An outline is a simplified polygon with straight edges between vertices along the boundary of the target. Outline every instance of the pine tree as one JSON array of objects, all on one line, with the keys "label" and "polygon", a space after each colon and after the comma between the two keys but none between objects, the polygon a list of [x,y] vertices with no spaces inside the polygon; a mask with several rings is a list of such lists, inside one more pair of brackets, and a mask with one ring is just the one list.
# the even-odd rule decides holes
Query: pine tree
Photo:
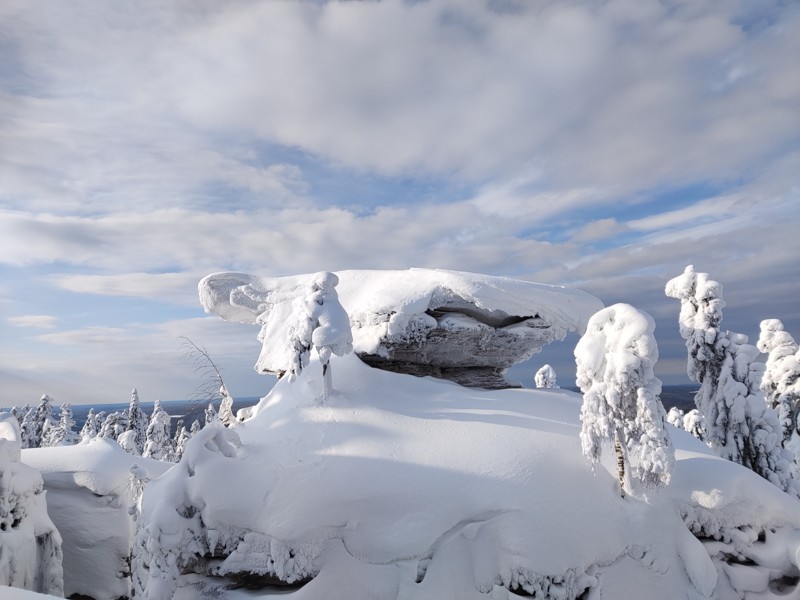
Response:
[{"label": "pine tree", "polygon": [[537,388],[554,389],[560,388],[557,384],[557,378],[555,370],[548,364],[545,364],[537,371],[534,377],[534,381]]},{"label": "pine tree", "polygon": [[603,442],[611,442],[615,447],[621,491],[623,495],[626,487],[626,467],[630,467],[636,480],[648,489],[668,484],[674,462],[674,450],[665,426],[665,412],[659,398],[661,383],[652,371],[658,357],[658,349],[653,335],[654,323],[649,315],[626,304],[617,304],[598,312],[589,319],[586,332],[576,346],[577,382],[584,396],[581,412],[581,439],[584,453],[594,465],[601,458]]},{"label": "pine tree", "polygon": [[797,425],[797,416],[800,409],[800,352],[793,336],[784,330],[783,323],[777,319],[768,319],[760,323],[760,336],[756,346],[762,352],[768,354],[761,388],[769,405],[777,410],[782,429],[782,442],[785,447],[793,435],[800,435]]},{"label": "pine tree", "polygon": [[127,416],[128,420],[127,430],[135,432],[135,454],[141,455],[144,449],[147,429],[149,422],[147,415],[141,407],[137,390],[134,387],[131,392],[131,398]]},{"label": "pine tree", "polygon": [[189,436],[190,439],[196,435],[201,429],[201,426],[198,420],[194,420],[192,424],[190,429]]},{"label": "pine tree", "polygon": [[150,420],[146,433],[146,439],[143,456],[160,460],[165,460],[170,452],[171,439],[170,434],[171,417],[163,409],[159,400],[156,400],[153,413]]}]

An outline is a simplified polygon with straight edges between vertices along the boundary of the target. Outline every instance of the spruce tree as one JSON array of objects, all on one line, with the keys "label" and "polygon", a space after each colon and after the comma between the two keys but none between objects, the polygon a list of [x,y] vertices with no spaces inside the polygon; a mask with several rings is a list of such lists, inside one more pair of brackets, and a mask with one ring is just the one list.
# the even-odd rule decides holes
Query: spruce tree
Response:
[{"label": "spruce tree", "polygon": [[135,453],[141,455],[143,452],[146,439],[146,434],[149,420],[145,412],[141,407],[137,390],[134,387],[131,392],[131,397],[127,417],[128,419],[127,430],[135,432]]},{"label": "spruce tree", "polygon": [[768,319],[760,323],[760,334],[757,344],[759,350],[768,355],[761,387],[769,405],[777,410],[782,429],[782,442],[785,447],[792,437],[800,434],[797,427],[797,417],[800,406],[800,352],[793,336],[784,330],[783,323],[777,319]]},{"label": "spruce tree", "polygon": [[614,444],[621,492],[624,496],[629,474],[647,489],[666,485],[670,479],[674,460],[674,450],[665,426],[665,412],[659,398],[661,383],[652,370],[658,358],[658,350],[653,333],[655,324],[649,315],[626,304],[616,304],[598,312],[589,319],[586,332],[575,347],[577,382],[584,396],[581,412],[581,440],[584,453],[594,465],[599,461],[604,443]]},{"label": "spruce tree", "polygon": [[163,409],[159,400],[156,400],[153,413],[150,420],[146,433],[146,439],[143,456],[160,460],[164,460],[168,458],[171,443],[170,432],[171,418]]}]

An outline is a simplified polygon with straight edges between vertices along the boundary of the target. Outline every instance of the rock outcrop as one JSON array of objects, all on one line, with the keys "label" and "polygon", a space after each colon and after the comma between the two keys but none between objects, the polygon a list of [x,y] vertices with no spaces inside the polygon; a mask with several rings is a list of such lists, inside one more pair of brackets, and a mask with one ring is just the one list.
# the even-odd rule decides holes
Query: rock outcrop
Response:
[{"label": "rock outcrop", "polygon": [[[396,372],[449,379],[470,387],[496,388],[509,386],[503,374],[508,367],[528,359],[550,341],[563,339],[568,331],[582,331],[589,317],[603,306],[598,299],[582,292],[562,287],[478,274],[424,269],[412,269],[400,271],[338,271],[340,302],[349,315],[355,353],[370,366]],[[269,278],[236,273],[218,273],[207,276],[199,284],[200,298],[205,310],[227,320],[263,325],[267,311],[280,311],[300,294],[310,275]]]}]

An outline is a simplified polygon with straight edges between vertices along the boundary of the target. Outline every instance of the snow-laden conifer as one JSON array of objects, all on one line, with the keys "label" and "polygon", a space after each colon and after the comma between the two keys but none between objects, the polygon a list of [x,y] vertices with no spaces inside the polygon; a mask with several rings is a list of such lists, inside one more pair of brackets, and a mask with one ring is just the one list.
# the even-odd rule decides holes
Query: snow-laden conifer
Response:
[{"label": "snow-laden conifer", "polygon": [[693,436],[702,441],[706,441],[706,428],[705,419],[698,409],[693,409],[684,414],[682,428],[693,435]]},{"label": "snow-laden conifer", "polygon": [[90,408],[83,426],[80,431],[79,436],[81,441],[92,439],[97,436],[98,430],[98,425],[96,421],[97,416],[95,413],[93,408]]},{"label": "snow-laden conifer", "polygon": [[127,415],[128,419],[127,430],[134,431],[135,453],[141,455],[144,449],[144,445],[146,440],[146,434],[149,421],[148,417],[141,407],[137,390],[134,387],[131,392],[131,398]]},{"label": "snow-laden conifer", "polygon": [[217,421],[218,419],[218,415],[213,403],[209,403],[204,411],[204,421],[205,427]]},{"label": "snow-laden conifer", "polygon": [[757,344],[759,350],[768,355],[761,387],[769,405],[777,410],[782,429],[782,443],[786,445],[792,437],[800,435],[797,424],[797,417],[800,406],[800,353],[797,343],[791,334],[785,331],[783,323],[777,319],[768,319],[760,323],[760,334]]},{"label": "snow-laden conifer", "polygon": [[146,439],[143,456],[159,460],[166,459],[170,451],[171,444],[170,433],[170,429],[171,419],[168,413],[163,409],[159,400],[155,400],[154,409],[146,433]]},{"label": "snow-laden conifer", "polygon": [[47,428],[40,447],[46,447],[64,445],[72,445],[78,441],[78,436],[74,430],[75,422],[70,403],[65,403],[60,406],[60,415],[58,421],[54,421],[51,426]]},{"label": "snow-laden conifer", "polygon": [[537,371],[534,377],[534,381],[537,388],[548,388],[552,389],[559,388],[557,381],[557,376],[555,371],[549,364],[545,364]]},{"label": "snow-laden conifer", "polygon": [[48,434],[49,429],[54,425],[54,421],[52,413],[52,398],[45,393],[41,398],[39,403],[30,416],[30,421],[26,425],[24,434],[27,444],[22,446],[28,448],[37,448],[42,446],[43,442]]},{"label": "snow-laden conifer", "polygon": [[311,277],[310,282],[301,290],[300,295],[285,303],[289,310],[278,310],[266,311],[259,316],[258,322],[263,326],[258,338],[264,345],[256,365],[256,371],[276,373],[280,377],[286,375],[292,380],[308,365],[311,349],[316,351],[323,369],[323,402],[328,396],[332,388],[332,375],[329,361],[332,354],[342,356],[352,351],[352,337],[348,315],[340,303],[335,288],[339,281],[335,274],[328,272],[320,272]]},{"label": "snow-laden conifer", "polygon": [[185,426],[183,419],[179,419],[176,425],[176,432],[172,444],[172,453],[171,462],[179,462],[181,459],[185,450],[185,446],[190,437],[190,435]]},{"label": "snow-laden conifer", "polygon": [[782,431],[775,412],[768,407],[760,387],[764,369],[763,364],[754,362],[759,353],[757,348],[747,343],[747,335],[721,331],[722,309],[725,305],[722,295],[722,285],[710,279],[707,273],[696,273],[690,264],[683,274],[669,281],[666,287],[666,294],[681,301],[679,327],[681,335],[686,341],[688,360],[687,372],[690,378],[701,385],[695,397],[696,406],[705,417],[706,427],[706,442],[721,456],[750,468],[785,491],[797,494],[791,457],[781,446]]},{"label": "snow-laden conifer", "polygon": [[237,422],[232,410],[233,404],[233,399],[224,384],[220,388],[219,392],[221,397],[220,407],[218,417],[221,423],[226,427],[230,427]]},{"label": "snow-laden conifer", "polygon": [[684,417],[684,411],[677,407],[673,405],[667,413],[666,418],[667,422],[678,428],[683,429],[684,427],[683,423]]},{"label": "snow-laden conifer", "polygon": [[674,462],[674,449],[665,427],[665,412],[659,398],[661,383],[652,371],[659,355],[654,335],[654,322],[649,315],[627,304],[617,304],[597,312],[589,321],[586,332],[576,345],[577,383],[584,395],[581,413],[582,430],[581,437],[584,454],[594,463],[599,461],[604,443],[609,442],[615,445],[620,483],[623,493],[626,486],[626,467],[630,468],[635,479],[648,489],[668,484]]},{"label": "snow-laden conifer", "polygon": [[98,437],[100,437],[117,440],[120,434],[127,430],[128,421],[127,420],[127,411],[113,411],[106,416],[98,432]]}]

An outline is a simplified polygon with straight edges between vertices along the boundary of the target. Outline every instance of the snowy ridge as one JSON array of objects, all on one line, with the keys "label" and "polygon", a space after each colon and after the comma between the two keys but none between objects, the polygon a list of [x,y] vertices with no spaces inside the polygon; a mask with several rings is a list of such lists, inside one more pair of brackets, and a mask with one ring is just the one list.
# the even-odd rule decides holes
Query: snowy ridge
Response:
[{"label": "snowy ridge", "polygon": [[[194,598],[204,586],[210,589],[245,579],[258,584],[291,584],[282,597],[303,600],[324,598],[434,600],[451,597],[461,600],[509,599],[513,590],[539,598],[711,598],[721,590],[752,589],[757,580],[730,566],[731,554],[696,538],[700,523],[716,523],[721,540],[750,524],[756,533],[739,544],[740,556],[762,557],[755,567],[767,599],[770,582],[798,574],[800,504],[752,472],[715,456],[692,436],[670,427],[678,453],[671,484],[645,502],[620,498],[611,463],[603,460],[595,476],[582,454],[579,433],[580,396],[566,390],[469,390],[449,382],[407,376],[371,369],[352,356],[332,359],[338,381],[326,406],[317,402],[322,382],[321,366],[313,360],[293,384],[282,379],[255,409],[253,417],[233,430],[207,427],[189,443],[183,462],[149,484],[144,496],[137,544],[147,549],[146,564],[134,564],[135,585],[151,600]],[[225,598],[245,598],[228,589]]]}]

